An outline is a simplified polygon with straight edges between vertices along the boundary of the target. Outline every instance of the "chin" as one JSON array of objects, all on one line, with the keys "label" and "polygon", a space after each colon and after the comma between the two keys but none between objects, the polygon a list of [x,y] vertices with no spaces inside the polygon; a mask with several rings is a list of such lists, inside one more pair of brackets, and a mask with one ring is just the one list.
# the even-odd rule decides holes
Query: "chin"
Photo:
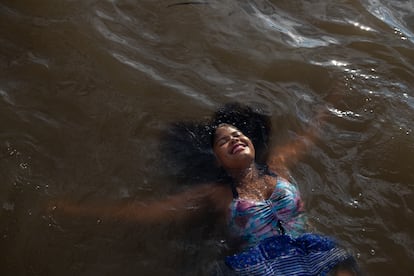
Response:
[{"label": "chin", "polygon": [[255,159],[251,157],[253,156],[249,155],[245,154],[247,155],[241,155],[239,160],[244,163],[248,165],[251,165],[249,164],[254,163]]}]

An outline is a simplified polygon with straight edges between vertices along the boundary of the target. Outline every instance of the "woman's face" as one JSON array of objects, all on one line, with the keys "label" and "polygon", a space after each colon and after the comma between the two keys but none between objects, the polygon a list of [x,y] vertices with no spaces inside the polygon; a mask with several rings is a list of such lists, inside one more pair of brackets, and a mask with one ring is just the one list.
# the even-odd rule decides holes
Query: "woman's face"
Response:
[{"label": "woman's face", "polygon": [[215,133],[213,146],[213,150],[217,159],[219,163],[223,168],[227,170],[236,169],[245,169],[250,167],[255,158],[255,150],[251,140],[235,127],[230,125],[222,125],[217,128]]}]

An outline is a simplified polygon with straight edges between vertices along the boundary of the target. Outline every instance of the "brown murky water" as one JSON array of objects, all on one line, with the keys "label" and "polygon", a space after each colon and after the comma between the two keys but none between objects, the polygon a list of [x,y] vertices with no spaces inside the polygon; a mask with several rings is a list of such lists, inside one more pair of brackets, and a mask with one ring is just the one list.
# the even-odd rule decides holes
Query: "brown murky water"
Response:
[{"label": "brown murky water", "polygon": [[[0,213],[0,275],[212,275],[220,259],[223,245],[219,232],[203,225],[146,227],[122,222],[106,224],[96,219],[59,218],[48,215],[42,204],[57,197],[64,197],[75,202],[99,198],[109,202],[127,198],[144,199],[161,197],[182,188],[161,163],[162,154],[158,149],[161,137],[170,122],[206,118],[222,103],[237,101],[264,106],[272,115],[276,140],[304,128],[319,105],[331,105],[331,114],[316,145],[294,170],[293,174],[300,186],[312,222],[319,231],[336,237],[353,252],[368,275],[411,275],[414,270],[414,26],[414,1],[382,0],[326,1],[229,0],[177,5],[181,1],[81,0],[3,0],[0,4]],[[325,99],[332,93],[338,94],[340,101],[327,103]]]}]

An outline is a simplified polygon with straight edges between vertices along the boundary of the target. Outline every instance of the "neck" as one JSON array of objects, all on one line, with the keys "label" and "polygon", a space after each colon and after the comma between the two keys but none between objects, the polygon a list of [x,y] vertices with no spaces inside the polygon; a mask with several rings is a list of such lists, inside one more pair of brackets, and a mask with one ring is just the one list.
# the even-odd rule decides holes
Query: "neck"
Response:
[{"label": "neck", "polygon": [[234,180],[237,185],[242,186],[246,183],[250,183],[255,180],[259,178],[259,171],[257,167],[256,163],[253,162],[250,166],[244,169],[236,169],[227,171],[228,173]]}]

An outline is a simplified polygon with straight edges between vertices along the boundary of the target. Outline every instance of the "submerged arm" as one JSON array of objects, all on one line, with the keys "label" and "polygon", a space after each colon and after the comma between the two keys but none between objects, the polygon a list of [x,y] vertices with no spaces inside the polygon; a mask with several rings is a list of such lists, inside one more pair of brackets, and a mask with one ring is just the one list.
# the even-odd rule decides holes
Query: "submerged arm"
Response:
[{"label": "submerged arm", "polygon": [[298,134],[296,138],[284,145],[275,147],[271,152],[268,162],[269,167],[276,171],[284,177],[288,177],[288,169],[293,165],[298,162],[301,157],[308,152],[311,147],[320,134],[320,126],[323,121],[326,114],[326,110],[320,110],[317,115],[312,121],[309,127],[306,128],[303,132]]},{"label": "submerged arm", "polygon": [[193,217],[198,214],[209,211],[218,211],[210,206],[218,206],[213,202],[223,196],[223,188],[217,185],[200,185],[179,194],[173,195],[161,200],[155,201],[133,201],[109,203],[105,202],[98,202],[76,203],[65,200],[54,201],[50,205],[50,209],[55,213],[79,217],[94,217],[105,220],[119,220],[142,223],[150,223],[167,222],[179,220],[184,220]]}]

